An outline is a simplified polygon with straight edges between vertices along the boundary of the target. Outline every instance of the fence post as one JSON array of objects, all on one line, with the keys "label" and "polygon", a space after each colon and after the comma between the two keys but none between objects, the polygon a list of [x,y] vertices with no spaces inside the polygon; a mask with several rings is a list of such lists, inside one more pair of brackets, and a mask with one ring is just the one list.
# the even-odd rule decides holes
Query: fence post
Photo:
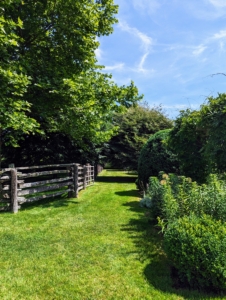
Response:
[{"label": "fence post", "polygon": [[[71,167],[67,167],[65,168],[71,172],[69,173],[73,178],[73,166],[69,166]],[[73,191],[69,191],[68,194],[68,198],[72,198],[73,196]],[[67,187],[69,188],[73,187],[71,186],[71,185]]]},{"label": "fence post", "polygon": [[94,183],[94,169],[93,165],[90,165],[90,185]]},{"label": "fence post", "polygon": [[87,176],[87,180],[86,184],[89,185],[90,185],[90,164],[88,163],[86,164]]},{"label": "fence post", "polygon": [[83,189],[86,189],[86,181],[87,167],[85,164],[83,167]]},{"label": "fence post", "polygon": [[78,168],[79,164],[74,164],[73,167],[73,179],[74,191],[73,195],[76,199],[78,196]]},{"label": "fence post", "polygon": [[18,207],[17,194],[17,170],[14,168],[12,168],[11,171],[11,209],[13,213],[17,213],[18,212],[18,208],[20,207]]}]

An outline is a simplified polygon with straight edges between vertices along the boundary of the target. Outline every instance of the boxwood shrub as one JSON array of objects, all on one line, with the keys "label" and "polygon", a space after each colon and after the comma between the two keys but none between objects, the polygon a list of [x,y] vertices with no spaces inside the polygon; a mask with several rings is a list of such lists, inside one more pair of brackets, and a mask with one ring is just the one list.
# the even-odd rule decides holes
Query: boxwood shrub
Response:
[{"label": "boxwood shrub", "polygon": [[180,218],[169,224],[164,234],[164,247],[167,255],[173,265],[178,271],[179,276],[181,283],[187,283],[192,287],[202,289],[206,289],[218,291],[226,291],[226,225],[221,221],[212,220],[211,216],[203,215],[199,217],[192,214],[191,215]]}]

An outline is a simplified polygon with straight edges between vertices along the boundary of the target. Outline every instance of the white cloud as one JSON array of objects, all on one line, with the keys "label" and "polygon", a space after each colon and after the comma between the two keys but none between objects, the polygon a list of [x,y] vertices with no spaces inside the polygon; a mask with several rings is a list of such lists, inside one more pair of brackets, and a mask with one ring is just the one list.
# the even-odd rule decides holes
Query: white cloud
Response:
[{"label": "white cloud", "polygon": [[138,71],[141,72],[146,72],[149,71],[144,68],[144,64],[148,55],[149,55],[149,52],[146,52],[142,57],[138,66]]},{"label": "white cloud", "polygon": [[142,43],[141,46],[145,51],[148,51],[152,45],[153,43],[153,39],[140,31],[136,28],[134,27],[130,27],[126,22],[122,21],[120,21],[118,25],[120,29],[129,33],[140,39]]},{"label": "white cloud", "polygon": [[155,13],[158,8],[160,7],[159,1],[155,0],[133,0],[133,4],[135,8],[136,9],[142,12],[151,14]]},{"label": "white cloud", "polygon": [[112,66],[105,66],[105,70],[109,71],[114,70],[122,70],[124,67],[124,63],[120,63],[116,64]]},{"label": "white cloud", "polygon": [[194,49],[192,53],[194,56],[198,56],[204,52],[207,47],[203,45],[198,45],[200,46],[195,47],[195,51]]},{"label": "white cloud", "polygon": [[224,0],[209,0],[209,2],[213,5],[218,8],[226,7],[226,1]]},{"label": "white cloud", "polygon": [[221,31],[217,33],[212,36],[212,39],[221,39],[226,38],[226,30],[221,30]]},{"label": "white cloud", "polygon": [[145,61],[150,53],[153,43],[153,39],[147,35],[143,33],[136,28],[134,27],[130,27],[126,22],[122,21],[120,21],[118,26],[121,30],[125,31],[139,39],[141,42],[140,48],[141,46],[141,48],[144,52],[141,58],[140,57],[140,62],[139,62],[137,71],[140,72],[144,72],[149,71],[144,68]]},{"label": "white cloud", "polygon": [[218,43],[218,47],[220,51],[223,51],[224,50],[224,46],[226,38],[226,30],[220,30],[220,31],[212,35],[211,37],[207,39],[206,44],[209,43],[216,43],[216,42]]}]

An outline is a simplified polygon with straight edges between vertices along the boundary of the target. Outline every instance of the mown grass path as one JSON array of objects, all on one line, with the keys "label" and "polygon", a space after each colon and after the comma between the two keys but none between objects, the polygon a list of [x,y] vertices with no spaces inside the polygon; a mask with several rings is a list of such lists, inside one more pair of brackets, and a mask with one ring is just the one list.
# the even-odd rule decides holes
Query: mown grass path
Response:
[{"label": "mown grass path", "polygon": [[0,243],[0,299],[33,299],[44,299],[112,300],[178,299],[211,299],[194,292],[173,289],[167,261],[161,249],[161,238],[156,229],[149,224],[143,209],[139,207],[139,195],[134,185],[135,177],[122,171],[112,171],[108,170],[102,172],[94,186],[88,188],[81,192],[78,199],[61,199],[53,201],[45,201],[26,206],[15,215],[8,213],[1,214]]}]

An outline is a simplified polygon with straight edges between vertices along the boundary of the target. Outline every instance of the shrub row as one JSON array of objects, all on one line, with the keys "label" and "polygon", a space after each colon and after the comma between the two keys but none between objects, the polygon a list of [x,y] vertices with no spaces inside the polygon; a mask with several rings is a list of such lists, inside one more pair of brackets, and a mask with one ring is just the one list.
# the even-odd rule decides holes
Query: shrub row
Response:
[{"label": "shrub row", "polygon": [[216,175],[210,175],[207,184],[199,185],[190,179],[183,176],[177,176],[173,174],[160,174],[159,178],[155,177],[151,177],[149,181],[148,196],[151,202],[152,212],[154,218],[158,218],[159,223],[164,233],[164,245],[166,253],[174,266],[178,271],[181,282],[186,282],[192,287],[205,288],[219,290],[226,290],[226,205],[226,184],[224,180],[218,179]]}]

